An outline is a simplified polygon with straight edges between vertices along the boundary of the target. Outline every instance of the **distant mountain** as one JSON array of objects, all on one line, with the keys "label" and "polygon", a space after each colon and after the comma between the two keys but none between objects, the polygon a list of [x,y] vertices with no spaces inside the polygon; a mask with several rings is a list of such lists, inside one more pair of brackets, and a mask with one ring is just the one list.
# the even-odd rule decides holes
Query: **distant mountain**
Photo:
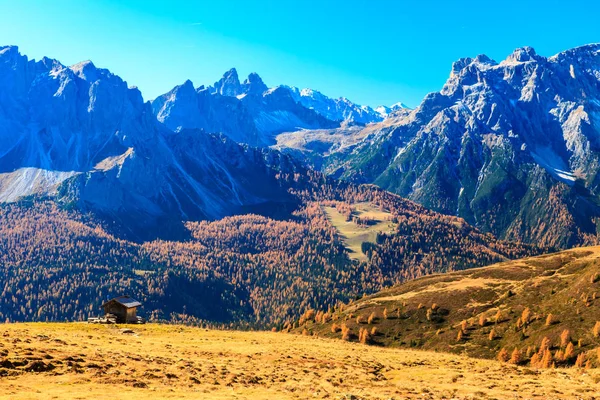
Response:
[{"label": "distant mountain", "polygon": [[201,86],[195,90],[191,81],[186,81],[184,84],[157,98],[152,103],[153,111],[159,121],[163,123],[170,129],[176,131],[183,129],[204,129],[209,132],[222,133],[238,142],[261,146],[272,144],[276,135],[284,131],[300,129],[332,128],[340,124],[336,121],[330,120],[313,110],[304,107],[296,102],[288,89],[281,87],[268,89],[258,74],[253,73],[241,84],[236,69],[231,69],[211,87],[206,88]]},{"label": "distant mountain", "polygon": [[[461,216],[470,223],[504,238],[566,247],[599,242],[600,223],[600,45],[594,44],[569,50],[549,58],[540,56],[530,47],[518,49],[500,64],[484,55],[459,60],[453,64],[450,77],[440,92],[429,94],[416,110],[400,110],[384,121],[352,134],[362,139],[352,145],[338,148],[327,145],[327,153],[320,153],[320,137],[312,136],[313,142],[302,141],[302,148],[293,147],[329,174],[360,183],[373,183],[443,213]],[[293,137],[287,137],[287,143],[301,143]],[[306,133],[298,132],[295,136],[307,138]]]},{"label": "distant mountain", "polygon": [[[298,168],[297,163],[275,151],[252,148],[204,131],[183,129],[176,134],[159,123],[154,116],[149,103],[144,103],[139,91],[105,69],[96,68],[90,61],[67,67],[54,60],[45,58],[37,62],[20,55],[16,47],[1,47],[0,53],[0,202],[15,201],[25,196],[48,196],[121,222],[135,235],[154,232],[140,227],[154,226],[166,218],[172,220],[218,218],[237,212],[243,207],[266,203],[291,201],[287,191],[276,179],[277,174],[294,174]],[[189,84],[176,91],[176,95],[189,95]],[[224,105],[229,100],[223,96]]]},{"label": "distant mountain", "polygon": [[332,99],[315,90],[305,88],[301,90],[294,87],[287,87],[290,91],[294,99],[299,103],[308,108],[313,110],[331,120],[337,121],[352,122],[363,124],[383,121],[388,113],[383,113],[380,111],[388,108],[381,106],[375,110],[368,106],[361,106],[352,102],[345,98]]},{"label": "distant mountain", "polygon": [[258,74],[252,72],[244,82],[240,82],[236,68],[226,72],[221,79],[208,88],[201,86],[195,89],[189,80],[157,98],[152,102],[153,111],[159,120],[172,130],[185,129],[204,129],[210,132],[221,132],[236,141],[257,145],[270,145],[275,142],[275,138],[279,133],[299,130],[330,129],[337,127],[342,123],[366,124],[383,121],[389,114],[404,107],[401,103],[389,107],[380,107],[375,111],[371,107],[358,105],[344,98],[332,99],[313,89],[301,89],[283,85],[269,89]]},{"label": "distant mountain", "polygon": [[[68,67],[53,59],[29,60],[14,47],[0,47],[0,253],[0,320],[80,319],[115,291],[139,295],[153,318],[189,322],[217,322],[234,326],[282,326],[308,307],[342,301],[428,273],[467,268],[545,251],[542,247],[506,242],[473,228],[459,218],[441,215],[376,187],[335,180],[308,168],[291,156],[276,150],[237,143],[230,136],[248,133],[261,142],[278,129],[302,124],[329,129],[340,125],[297,103],[283,86],[266,90],[256,74],[240,84],[232,70],[214,87],[196,89],[189,81],[151,104],[119,77],[89,61]],[[386,215],[387,232],[359,244],[363,258],[352,260],[340,234],[324,212],[324,207],[337,207],[351,219],[354,205],[364,203]],[[224,135],[206,132],[223,127],[231,130]],[[177,120],[189,123],[190,127],[178,126]],[[163,121],[156,120],[152,107]]]},{"label": "distant mountain", "polygon": [[406,110],[410,108],[403,103],[399,102],[400,103],[396,103],[389,107],[383,105],[376,108],[375,107],[375,111],[385,119],[386,118],[397,111],[402,110]]}]

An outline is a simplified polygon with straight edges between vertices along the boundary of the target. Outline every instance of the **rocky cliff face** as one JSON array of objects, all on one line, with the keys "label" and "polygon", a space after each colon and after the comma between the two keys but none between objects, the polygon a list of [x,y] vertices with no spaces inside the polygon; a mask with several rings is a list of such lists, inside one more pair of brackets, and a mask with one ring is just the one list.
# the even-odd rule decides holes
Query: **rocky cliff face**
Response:
[{"label": "rocky cliff face", "polygon": [[352,102],[345,98],[340,98],[336,99],[330,98],[315,90],[306,88],[301,90],[294,87],[287,87],[295,101],[329,119],[335,121],[352,122],[360,124],[366,124],[383,121],[390,113],[400,108],[399,104],[391,107],[380,106],[375,110],[368,106],[362,106]]},{"label": "rocky cliff face", "polygon": [[529,47],[518,49],[505,60],[499,63],[483,55],[455,62],[448,80],[440,92],[429,94],[418,108],[399,117],[391,125],[389,120],[371,128],[366,139],[342,153],[329,155],[324,168],[328,173],[358,182],[374,183],[444,213],[461,216],[471,223],[505,238],[565,246],[598,241],[600,144],[600,45],[589,45],[564,52],[549,58],[538,55]]},{"label": "rocky cliff face", "polygon": [[[139,228],[151,226],[164,219],[180,220],[185,219],[218,218],[235,212],[244,207],[270,202],[291,201],[286,191],[276,180],[277,173],[293,173],[298,166],[288,158],[274,151],[255,149],[198,129],[180,129],[176,134],[155,120],[150,103],[145,104],[139,91],[105,69],[96,68],[90,61],[67,67],[55,60],[45,59],[37,62],[20,55],[16,47],[1,47],[0,53],[0,201],[14,201],[30,195],[50,196],[85,210],[92,210],[126,226],[134,237],[144,231]],[[202,109],[203,90],[199,94],[187,83],[173,91],[173,96],[197,100],[195,106]],[[196,117],[184,108],[173,107],[173,111],[204,128]],[[230,105],[228,97],[222,96],[223,105],[213,112],[221,112]],[[234,116],[239,113],[229,110]]]},{"label": "rocky cliff face", "polygon": [[252,72],[242,84],[236,70],[232,69],[225,73],[221,79],[209,88],[200,87],[195,89],[190,80],[152,101],[153,111],[159,120],[172,130],[200,128],[212,132],[221,132],[236,141],[256,145],[273,145],[277,135],[283,132],[302,130],[329,129],[339,127],[341,123],[367,124],[382,121],[390,114],[404,107],[400,103],[391,107],[379,107],[377,111],[367,106],[360,106],[344,98],[332,99],[315,90],[283,86],[268,88],[259,75]]},{"label": "rocky cliff face", "polygon": [[296,102],[288,89],[281,87],[268,89],[258,74],[253,73],[241,84],[236,69],[231,69],[210,88],[199,87],[195,89],[192,83],[188,81],[156,99],[152,103],[153,112],[159,120],[172,130],[177,131],[181,129],[204,129],[210,132],[221,133],[238,142],[261,146],[273,144],[277,134],[287,130],[326,128],[338,126],[337,122],[330,120],[314,111],[304,107]]}]

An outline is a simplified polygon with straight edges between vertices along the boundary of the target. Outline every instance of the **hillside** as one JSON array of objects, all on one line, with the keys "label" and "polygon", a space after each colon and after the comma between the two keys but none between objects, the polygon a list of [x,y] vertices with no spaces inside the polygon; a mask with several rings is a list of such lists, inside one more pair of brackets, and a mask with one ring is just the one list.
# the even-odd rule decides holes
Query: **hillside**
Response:
[{"label": "hillside", "polygon": [[[100,304],[107,299],[123,293],[140,299],[144,305],[143,315],[153,320],[183,321],[241,327],[279,327],[298,317],[306,309],[320,304],[333,305],[425,274],[463,269],[544,252],[548,249],[501,241],[470,227],[459,219],[438,214],[376,188],[343,184],[325,179],[319,174],[297,176],[286,184],[299,187],[288,193],[298,207],[290,210],[272,203],[269,207],[245,210],[250,214],[232,216],[214,221],[180,221],[177,226],[162,225],[163,230],[174,229],[178,240],[155,240],[139,243],[123,239],[119,234],[120,224],[113,225],[93,213],[84,213],[69,205],[35,199],[0,206],[0,321],[32,321],[81,320],[98,313]],[[328,219],[323,207],[339,207],[346,212],[352,212],[354,204],[366,204],[391,216],[396,229],[384,235],[374,235],[376,243],[368,244],[368,256],[360,262],[351,259],[338,230]]]},{"label": "hillside", "polygon": [[[558,366],[573,365],[580,354],[585,354],[584,361],[590,361],[591,365],[600,366],[600,310],[597,296],[600,291],[600,247],[588,247],[493,265],[488,267],[423,277],[385,290],[331,310],[324,318],[322,313],[306,312],[297,331],[332,338],[342,338],[342,325],[348,328],[347,339],[357,341],[362,330],[376,333],[363,340],[373,345],[441,351],[486,358],[496,358],[501,349],[506,349],[509,355],[517,348],[521,354],[520,364],[528,364],[536,352],[544,351],[543,340],[548,337],[553,362]],[[569,343],[574,345],[568,351]]]},{"label": "hillside", "polygon": [[[0,324],[0,399],[21,400],[35,398],[80,399],[136,399],[140,398],[285,399],[327,398],[336,399],[486,399],[513,398],[517,392],[523,398],[591,399],[597,394],[598,370],[537,370],[460,356],[411,350],[384,349],[339,341],[266,332],[216,331],[172,325],[118,326],[103,326],[82,324],[30,323],[26,324]],[[123,328],[133,328],[129,334]]]}]

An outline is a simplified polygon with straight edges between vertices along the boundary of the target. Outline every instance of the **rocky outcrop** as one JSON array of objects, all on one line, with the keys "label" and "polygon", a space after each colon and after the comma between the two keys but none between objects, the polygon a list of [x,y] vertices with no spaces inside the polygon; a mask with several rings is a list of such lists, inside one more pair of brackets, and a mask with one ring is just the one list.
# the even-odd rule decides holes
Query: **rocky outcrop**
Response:
[{"label": "rocky outcrop", "polygon": [[468,222],[502,237],[565,247],[598,241],[600,144],[600,45],[589,45],[570,50],[549,58],[538,55],[531,47],[519,48],[505,60],[499,63],[484,55],[459,60],[453,64],[450,77],[440,92],[429,94],[419,107],[394,121],[371,127],[368,138],[342,153],[330,155],[323,165],[328,173],[358,182],[370,182],[407,197],[435,210],[465,218]]}]

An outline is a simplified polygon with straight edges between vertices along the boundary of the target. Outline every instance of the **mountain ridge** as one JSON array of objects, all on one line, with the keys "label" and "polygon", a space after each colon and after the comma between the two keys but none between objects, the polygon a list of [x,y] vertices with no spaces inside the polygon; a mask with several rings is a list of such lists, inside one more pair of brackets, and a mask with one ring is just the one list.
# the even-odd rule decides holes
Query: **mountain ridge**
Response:
[{"label": "mountain ridge", "polygon": [[531,47],[519,48],[499,63],[484,55],[460,59],[453,64],[449,78],[441,91],[428,94],[418,108],[400,114],[394,119],[365,128],[365,133],[352,133],[361,140],[341,148],[328,145],[326,154],[321,154],[321,139],[299,132],[287,136],[287,143],[303,143],[302,147],[289,148],[292,154],[298,151],[327,174],[359,183],[373,183],[443,213],[461,216],[471,223],[500,237],[567,247],[580,244],[598,243],[599,192],[600,122],[600,44],[591,44],[568,50],[551,57],[539,56]]}]

